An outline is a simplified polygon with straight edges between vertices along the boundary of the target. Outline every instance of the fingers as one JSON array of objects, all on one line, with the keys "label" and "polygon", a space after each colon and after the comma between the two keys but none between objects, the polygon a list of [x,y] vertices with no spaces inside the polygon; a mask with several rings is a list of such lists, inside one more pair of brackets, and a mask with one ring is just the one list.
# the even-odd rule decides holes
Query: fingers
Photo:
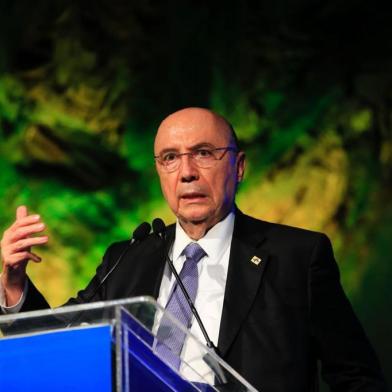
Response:
[{"label": "fingers", "polygon": [[7,239],[14,242],[18,240],[27,236],[41,232],[45,229],[45,225],[41,220],[40,216],[36,214],[32,215],[27,215],[27,208],[24,206],[19,206],[16,211],[16,220],[4,233],[3,240]]},{"label": "fingers", "polygon": [[7,297],[7,303],[14,303],[23,291],[26,278],[26,267],[29,260],[36,262],[40,262],[41,258],[30,250],[31,246],[41,245],[47,243],[49,237],[45,236],[34,237],[33,235],[41,232],[45,229],[45,225],[41,220],[39,215],[28,215],[28,211],[26,206],[19,206],[16,210],[16,221],[4,232],[0,242],[0,246],[3,268],[1,277],[3,286]]},{"label": "fingers", "polygon": [[36,234],[43,232],[46,228],[39,215],[29,215],[26,206],[19,206],[16,211],[16,220],[3,234],[1,241],[1,254],[3,262],[3,268],[7,269],[8,268],[14,269],[19,267],[22,268],[30,260],[37,262],[41,261],[41,258],[30,251],[31,246],[42,245],[48,243],[48,236],[33,236]]},{"label": "fingers", "polygon": [[11,228],[15,228],[28,225],[31,224],[36,223],[40,221],[40,216],[36,214],[34,215],[29,215],[25,217],[19,218],[12,224]]},{"label": "fingers", "polygon": [[12,227],[8,232],[7,230],[6,236],[9,237],[10,241],[13,242],[17,241],[23,238],[30,236],[30,235],[39,233],[45,230],[45,224],[41,222],[39,223],[31,224],[24,226],[20,227],[17,225],[16,227]]},{"label": "fingers", "polygon": [[27,216],[28,214],[27,207],[23,205],[18,207],[17,206],[16,213],[16,219],[18,220]]},{"label": "fingers", "polygon": [[38,237],[24,238],[14,243],[11,247],[14,252],[17,252],[23,250],[28,250],[31,246],[45,244],[48,242],[48,236],[42,236]]},{"label": "fingers", "polygon": [[23,251],[21,252],[13,253],[13,254],[9,256],[7,266],[9,268],[17,267],[18,266],[23,262],[28,261],[26,260],[31,260],[35,262],[39,262],[42,260],[39,256],[32,252],[27,251]]}]

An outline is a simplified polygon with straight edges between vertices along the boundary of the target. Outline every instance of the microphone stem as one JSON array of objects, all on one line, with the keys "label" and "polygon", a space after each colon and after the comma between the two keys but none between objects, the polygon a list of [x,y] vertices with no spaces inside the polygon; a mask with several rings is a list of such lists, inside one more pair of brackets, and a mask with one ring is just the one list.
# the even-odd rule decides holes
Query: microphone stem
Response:
[{"label": "microphone stem", "polygon": [[209,348],[219,355],[217,349],[209,337],[207,332],[192,301],[189,296],[189,295],[180,278],[174,266],[172,261],[168,255],[167,256],[167,261],[172,273],[173,273],[177,282],[181,289],[182,293],[183,293],[192,312],[198,324]]}]

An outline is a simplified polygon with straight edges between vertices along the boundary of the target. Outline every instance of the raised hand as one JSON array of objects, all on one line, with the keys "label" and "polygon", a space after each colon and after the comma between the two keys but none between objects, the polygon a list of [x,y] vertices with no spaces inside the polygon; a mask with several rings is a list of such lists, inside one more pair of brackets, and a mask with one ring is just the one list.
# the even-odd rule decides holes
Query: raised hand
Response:
[{"label": "raised hand", "polygon": [[5,293],[7,302],[7,306],[13,306],[18,302],[23,292],[26,279],[26,268],[29,260],[36,262],[40,262],[42,258],[30,251],[32,246],[45,244],[49,241],[47,236],[31,236],[45,230],[45,225],[41,220],[40,215],[29,215],[26,206],[19,206],[16,211],[16,220],[3,234],[0,245],[1,247],[1,256],[3,264],[1,280]]}]

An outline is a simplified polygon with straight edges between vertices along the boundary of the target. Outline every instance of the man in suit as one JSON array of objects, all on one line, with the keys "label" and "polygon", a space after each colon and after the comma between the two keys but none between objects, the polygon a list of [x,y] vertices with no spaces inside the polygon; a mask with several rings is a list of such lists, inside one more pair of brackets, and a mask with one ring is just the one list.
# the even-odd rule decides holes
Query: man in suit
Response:
[{"label": "man in suit", "polygon": [[[173,300],[174,279],[165,262],[167,248],[176,268],[179,272],[187,259],[183,252],[189,243],[196,243],[203,252],[197,267],[198,286],[195,303],[212,341],[217,345],[221,356],[249,382],[262,391],[301,392],[317,390],[317,362],[321,361],[321,372],[332,391],[387,391],[377,359],[339,283],[339,273],[328,238],[323,234],[257,220],[241,213],[235,206],[234,200],[238,184],[243,178],[245,166],[245,155],[239,148],[233,129],[224,118],[206,109],[188,108],[174,113],[166,118],[159,127],[154,144],[154,155],[164,197],[177,218],[176,224],[169,226],[164,246],[161,239],[152,234],[128,251],[123,261],[104,284],[100,285],[102,278],[121,254],[127,242],[113,244],[108,249],[90,285],[67,303],[81,303],[92,300],[105,300],[141,295],[152,295],[165,307]],[[30,247],[47,243],[47,236],[30,237],[45,230],[39,216],[28,215],[25,207],[18,207],[16,221],[4,234],[2,241],[3,270],[1,279],[5,311],[34,309],[48,307],[47,302],[26,277],[25,268],[28,260],[40,261],[39,257],[30,251]],[[185,341],[181,349],[182,357],[191,362],[194,348]],[[203,340],[198,326],[194,321],[190,329]]]}]

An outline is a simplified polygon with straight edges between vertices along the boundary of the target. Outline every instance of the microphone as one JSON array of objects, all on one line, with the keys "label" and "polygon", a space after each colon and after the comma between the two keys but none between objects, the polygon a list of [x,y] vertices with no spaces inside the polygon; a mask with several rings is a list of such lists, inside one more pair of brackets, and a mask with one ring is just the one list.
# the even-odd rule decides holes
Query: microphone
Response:
[{"label": "microphone", "polygon": [[[189,295],[174,266],[172,261],[169,256],[168,252],[170,244],[165,247],[165,257],[170,269],[174,276],[194,316],[199,326],[206,341],[208,347],[212,349],[217,355],[219,355],[217,347],[216,348],[214,344],[209,337],[207,332],[202,322],[198,312],[195,307]],[[152,223],[153,232],[159,236],[162,240],[166,240],[166,227],[162,219],[158,218],[155,218]]]},{"label": "microphone", "polygon": [[130,240],[130,245],[134,243],[142,240],[149,234],[151,229],[151,225],[149,223],[145,222],[143,222],[135,229],[132,235],[131,242]]},{"label": "microphone", "polygon": [[[124,257],[131,248],[139,243],[149,234],[151,229],[151,225],[147,222],[143,222],[135,229],[130,240],[125,248],[121,253],[114,264],[101,280],[92,293],[92,294],[87,297],[87,299],[83,302],[88,303],[92,300],[99,290],[109,277],[113,273]],[[67,325],[68,328],[79,319],[83,313],[77,314],[71,319]]]},{"label": "microphone", "polygon": [[152,221],[152,225],[153,233],[158,235],[160,238],[165,239],[166,235],[166,228],[165,224],[162,219],[158,218],[156,218]]},{"label": "microphone", "polygon": [[132,245],[135,245],[144,239],[149,234],[151,229],[151,225],[147,222],[143,222],[135,229],[129,242],[128,245],[122,252],[119,256],[116,261],[111,268],[102,279],[99,284],[94,291],[92,297],[91,295],[87,302],[90,302],[91,300],[120,263],[127,252],[131,249]]}]

